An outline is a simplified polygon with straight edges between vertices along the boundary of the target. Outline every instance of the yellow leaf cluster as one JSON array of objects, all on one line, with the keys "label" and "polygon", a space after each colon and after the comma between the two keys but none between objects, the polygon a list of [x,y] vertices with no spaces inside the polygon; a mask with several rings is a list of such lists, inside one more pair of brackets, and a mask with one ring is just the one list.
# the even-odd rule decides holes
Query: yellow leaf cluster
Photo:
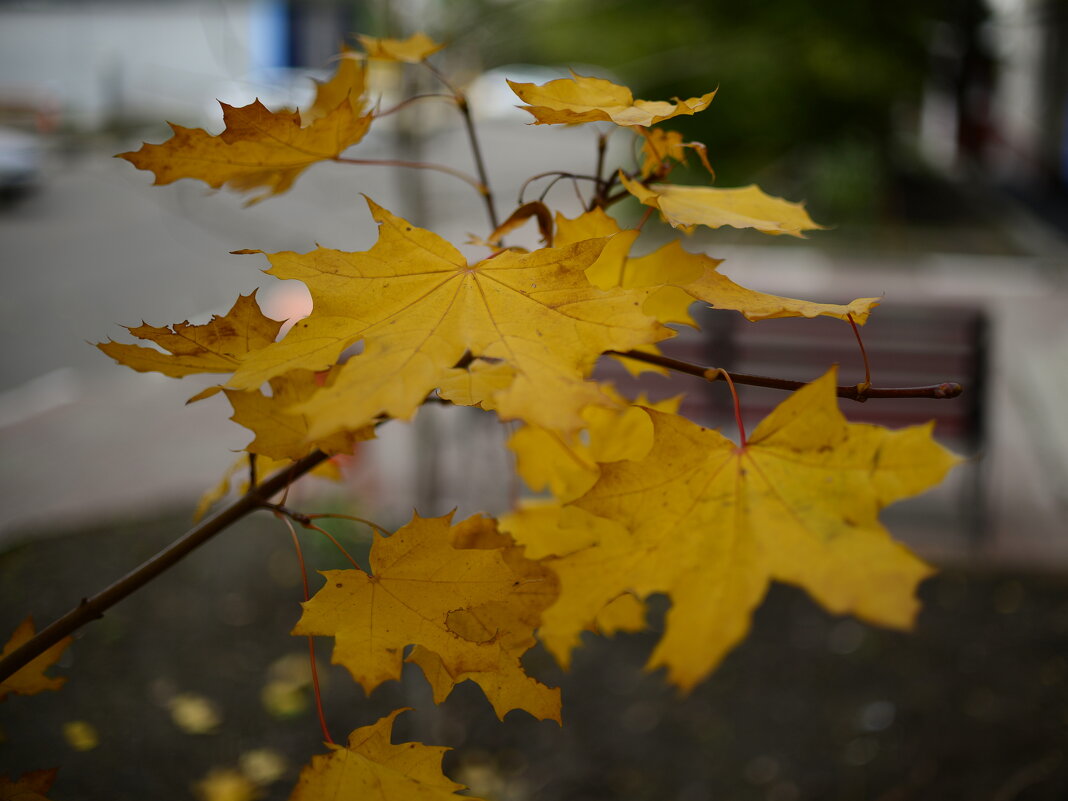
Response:
[{"label": "yellow leaf cluster", "polygon": [[[878,521],[878,511],[890,502],[919,493],[940,481],[958,459],[932,440],[929,425],[896,432],[873,426],[847,423],[836,407],[834,371],[790,396],[759,425],[744,447],[675,415],[648,410],[654,431],[652,449],[641,459],[601,464],[598,482],[573,505],[618,525],[602,527],[595,543],[547,561],[562,583],[559,601],[547,611],[540,636],[564,665],[569,659],[568,650],[604,607],[626,592],[641,598],[663,591],[673,599],[664,634],[647,667],[667,666],[671,681],[688,690],[706,676],[748,629],[750,615],[773,579],[801,586],[832,613],[851,613],[871,622],[894,627],[909,627],[917,610],[914,588],[931,570],[891,538]],[[514,537],[535,552],[542,533],[534,527],[511,526]]]}]

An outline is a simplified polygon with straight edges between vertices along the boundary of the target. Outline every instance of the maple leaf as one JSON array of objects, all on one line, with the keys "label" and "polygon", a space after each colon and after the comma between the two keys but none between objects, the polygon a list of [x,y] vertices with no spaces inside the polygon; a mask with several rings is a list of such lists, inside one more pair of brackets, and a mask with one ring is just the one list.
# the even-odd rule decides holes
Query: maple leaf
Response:
[{"label": "maple leaf", "polygon": [[405,39],[378,38],[360,34],[357,37],[364,49],[368,58],[403,62],[408,63],[420,63],[433,54],[444,48],[445,44],[435,42],[424,33],[419,32]]},{"label": "maple leaf", "polygon": [[293,368],[322,369],[333,364],[345,348],[363,339],[364,351],[345,362],[333,386],[323,389],[296,410],[312,419],[311,438],[325,436],[340,428],[356,429],[382,414],[407,420],[465,353],[505,362],[516,371],[512,383],[492,399],[504,419],[520,418],[562,431],[581,428],[580,410],[590,404],[613,405],[598,384],[584,380],[602,351],[626,349],[673,335],[640,310],[642,296],[622,289],[600,289],[590,284],[584,273],[606,244],[604,239],[591,239],[561,248],[544,248],[525,255],[505,251],[471,265],[451,244],[429,231],[416,228],[367,199],[373,216],[380,224],[378,241],[369,252],[349,253],[321,248],[305,255],[288,252],[267,255],[276,278],[303,280],[315,302],[312,314],[294,326],[283,340],[248,357],[228,385],[248,390]]},{"label": "maple leaf", "polygon": [[[48,677],[45,672],[57,662],[63,652],[72,643],[72,637],[66,636],[0,683],[0,700],[4,700],[8,694],[33,695],[44,691],[60,689],[66,681],[66,677]],[[7,656],[34,636],[35,630],[32,617],[27,617],[22,621],[4,646],[0,657]]]},{"label": "maple leaf", "polygon": [[717,271],[722,260],[686,251],[678,241],[673,241],[646,256],[631,258],[627,254],[638,232],[622,231],[616,222],[600,208],[571,219],[557,215],[557,242],[563,244],[593,236],[611,236],[618,233],[587,272],[587,277],[598,286],[648,290],[642,310],[663,323],[677,322],[697,327],[687,311],[693,300],[703,301],[715,308],[738,311],[751,321],[776,318],[829,316],[845,320],[851,315],[857,324],[863,325],[880,298],[860,298],[845,304],[822,303],[782,297],[743,287]]},{"label": "maple leaf", "polygon": [[303,769],[289,801],[346,801],[353,798],[362,801],[397,801],[401,799],[416,799],[420,801],[457,801],[456,791],[465,789],[464,785],[451,781],[441,772],[441,759],[449,748],[413,742],[395,744],[391,742],[392,727],[396,716],[407,710],[400,708],[370,726],[360,728],[350,734],[347,746],[329,745],[331,753],[313,757],[310,764]]},{"label": "maple leaf", "polygon": [[309,422],[306,416],[293,411],[293,407],[308,399],[330,379],[309,370],[294,370],[270,380],[271,394],[265,395],[259,391],[223,389],[234,410],[232,420],[254,432],[257,436],[246,446],[245,451],[274,459],[295,461],[307,455],[314,447],[331,454],[352,453],[356,443],[375,438],[375,427],[369,424],[355,431],[340,430],[323,439],[309,438]]},{"label": "maple leaf", "polygon": [[316,95],[312,105],[300,113],[301,123],[306,127],[318,120],[326,117],[343,103],[348,102],[356,118],[362,116],[366,106],[366,64],[355,52],[345,47],[339,57],[338,65],[334,75],[327,81],[323,82],[316,80]]},{"label": "maple leaf", "polygon": [[596,545],[547,562],[561,580],[561,599],[547,612],[540,635],[566,665],[567,649],[605,604],[627,591],[643,599],[654,592],[668,592],[672,600],[665,633],[646,667],[667,666],[671,681],[687,691],[707,675],[747,630],[752,609],[761,601],[771,578],[800,586],[833,614],[851,613],[869,622],[903,629],[910,626],[918,607],[914,588],[932,570],[891,538],[878,521],[879,508],[937,484],[958,459],[931,439],[931,425],[893,431],[874,426],[847,423],[836,406],[834,370],[793,394],[770,414],[741,449],[717,431],[706,430],[678,416],[649,411],[654,427],[654,445],[643,459],[602,465],[598,483],[574,504],[589,512],[618,522],[621,528],[604,530]]},{"label": "maple leaf", "polygon": [[[424,519],[416,515],[410,523],[387,538],[376,535],[370,554],[371,573],[357,569],[324,571],[325,585],[305,604],[303,613],[292,634],[334,636],[333,663],[344,665],[368,694],[383,681],[400,678],[403,651],[409,644],[421,646],[439,657],[441,669],[457,682],[471,677],[484,686],[492,681],[504,685],[527,680],[517,659],[533,643],[532,632],[543,610],[555,597],[555,586],[550,575],[529,564],[507,538],[485,540],[498,537],[494,529],[468,542],[470,527],[493,529],[492,519],[480,518],[451,527],[451,516]],[[501,686],[495,704],[505,697],[525,699],[530,694],[520,690],[507,695],[508,687]],[[431,676],[437,690],[441,690],[441,673]],[[492,680],[480,675],[500,672],[507,671]]]},{"label": "maple leaf", "polygon": [[266,190],[247,201],[251,204],[286,191],[306,168],[320,161],[336,159],[342,152],[362,139],[370,126],[373,114],[359,115],[347,98],[328,113],[319,115],[308,125],[303,127],[300,112],[287,110],[272,112],[257,100],[247,106],[236,108],[220,102],[226,129],[216,137],[199,128],[193,129],[170,123],[174,135],[161,145],[144,143],[139,151],[117,154],[139,169],[152,171],[155,176],[154,185],[166,185],[182,178],[196,178],[217,189],[225,185],[236,191]]},{"label": "maple leaf", "polygon": [[12,780],[6,775],[0,777],[0,801],[48,801],[45,795],[54,783],[58,769],[44,769],[24,773],[16,780]]},{"label": "maple leaf", "polygon": [[274,342],[283,323],[264,316],[253,293],[240,296],[229,311],[222,317],[215,315],[205,325],[194,325],[186,321],[169,326],[153,326],[144,324],[126,329],[135,337],[158,344],[162,350],[110,341],[96,344],[99,349],[118,362],[140,372],[156,371],[175,378],[202,373],[232,373],[249,354]]},{"label": "maple leaf", "polygon": [[519,106],[534,116],[534,124],[569,124],[602,121],[610,121],[622,126],[648,126],[681,115],[692,115],[707,108],[716,92],[675,102],[635,100],[629,88],[601,79],[583,76],[573,73],[572,77],[551,81],[543,85],[507,81],[510,87],[527,106]]},{"label": "maple leaf", "polygon": [[805,230],[819,230],[823,228],[812,221],[803,205],[768,195],[755,185],[737,188],[722,188],[665,184],[653,184],[647,187],[626,177],[622,172],[618,175],[625,188],[643,204],[659,209],[664,219],[674,227],[690,232],[699,224],[715,229],[725,225],[737,228],[754,228],[764,233],[775,235],[785,234],[802,237]]},{"label": "maple leaf", "polygon": [[[574,500],[593,486],[599,475],[600,463],[629,459],[641,459],[652,445],[652,428],[647,414],[640,408],[630,405],[620,397],[618,408],[590,407],[583,411],[583,418],[587,425],[581,435],[566,437],[556,432],[533,425],[524,425],[509,438],[508,447],[516,454],[516,469],[527,485],[537,492],[548,488],[556,499],[562,502]],[[670,413],[676,412],[681,398],[675,397],[653,404],[642,399],[637,402]]]},{"label": "maple leaf", "polygon": [[714,179],[715,174],[708,160],[706,146],[699,142],[686,142],[680,132],[660,129],[651,129],[644,133],[641,154],[640,174],[643,180],[662,167],[664,161],[670,159],[681,164],[686,164],[686,150],[690,149],[696,152],[702,164]]},{"label": "maple leaf", "polygon": [[534,630],[540,622],[542,613],[557,599],[558,589],[555,575],[542,565],[525,557],[524,548],[516,546],[511,538],[499,532],[492,519],[476,515],[453,528],[453,548],[498,550],[517,578],[516,586],[506,599],[450,613],[447,621],[451,631],[472,642],[495,642],[500,648],[499,662],[490,670],[468,671],[458,674],[451,674],[440,655],[422,646],[416,646],[406,661],[418,664],[431,684],[435,703],[442,703],[460,681],[471,680],[479,685],[501,720],[511,709],[524,709],[539,719],[551,719],[560,724],[560,692],[558,688],[549,688],[527,675],[520,664],[520,656],[535,645]]}]

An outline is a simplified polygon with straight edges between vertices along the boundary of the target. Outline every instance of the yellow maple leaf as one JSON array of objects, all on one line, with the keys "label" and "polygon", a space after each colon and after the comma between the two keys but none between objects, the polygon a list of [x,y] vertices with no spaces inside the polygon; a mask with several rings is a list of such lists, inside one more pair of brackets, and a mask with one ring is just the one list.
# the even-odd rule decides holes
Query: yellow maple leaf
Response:
[{"label": "yellow maple leaf", "polygon": [[755,185],[737,188],[723,188],[661,184],[653,184],[648,187],[619,173],[619,177],[625,188],[643,204],[659,209],[664,219],[675,228],[691,231],[699,224],[715,229],[725,225],[737,228],[753,228],[764,233],[775,235],[785,234],[802,237],[805,230],[818,230],[824,228],[812,221],[803,205],[768,195]]},{"label": "yellow maple leaf", "polygon": [[318,120],[326,117],[343,103],[348,102],[357,118],[362,116],[366,106],[366,63],[355,51],[345,48],[339,56],[338,65],[334,75],[327,81],[316,81],[316,96],[311,106],[300,113],[301,124],[306,127]]},{"label": "yellow maple leaf", "polygon": [[[421,646],[439,656],[443,670],[457,681],[505,668],[509,673],[500,681],[518,681],[526,679],[517,657],[534,643],[531,632],[542,611],[556,595],[551,576],[530,565],[505,537],[498,541],[508,546],[486,547],[484,541],[466,542],[464,532],[472,525],[492,528],[492,521],[484,518],[451,526],[451,516],[424,519],[416,515],[410,523],[387,538],[376,535],[370,554],[370,574],[357,569],[324,571],[325,585],[304,605],[304,611],[292,634],[333,636],[336,640],[331,662],[343,665],[368,693],[384,681],[400,678],[403,650],[410,644]],[[491,625],[495,619],[508,629]]]},{"label": "yellow maple leaf", "polygon": [[294,370],[270,380],[271,394],[265,395],[257,390],[246,391],[230,389],[224,391],[234,410],[232,420],[254,432],[256,436],[244,450],[275,460],[298,460],[315,448],[334,454],[351,453],[357,442],[373,439],[376,435],[374,426],[368,425],[354,431],[340,430],[322,439],[309,439],[309,424],[306,416],[293,411],[293,407],[308,399],[322,386],[328,383],[328,378],[309,370]]},{"label": "yellow maple leaf", "polygon": [[[66,636],[0,683],[0,701],[12,693],[24,695],[32,695],[45,691],[60,689],[66,681],[66,677],[48,677],[45,672],[57,662],[63,652],[72,643],[72,637]],[[27,617],[17,627],[3,648],[0,657],[5,657],[34,637],[35,630],[32,617]]]},{"label": "yellow maple leaf", "polygon": [[182,178],[195,178],[216,189],[226,185],[239,193],[263,188],[262,193],[250,199],[249,205],[286,191],[306,168],[317,162],[334,159],[365,136],[372,120],[372,114],[359,116],[348,99],[304,127],[298,111],[283,110],[273,113],[257,100],[240,108],[221,103],[226,129],[216,137],[199,128],[194,129],[172,124],[173,136],[161,145],[144,143],[139,151],[118,154],[139,169],[150,170],[155,174],[155,185],[169,184]]},{"label": "yellow maple leaf", "polygon": [[569,124],[602,121],[610,121],[622,126],[648,126],[681,115],[692,115],[707,108],[716,92],[675,102],[635,100],[629,88],[605,80],[572,73],[572,77],[551,81],[543,85],[507,81],[510,87],[526,105],[520,107],[533,115],[535,124]]},{"label": "yellow maple leaf", "polygon": [[702,164],[714,178],[714,172],[708,160],[707,149],[701,142],[686,142],[680,132],[656,128],[644,133],[641,153],[640,176],[645,179],[661,168],[665,160],[669,159],[686,165],[686,150],[690,149],[697,153]]},{"label": "yellow maple leaf", "polygon": [[403,39],[378,38],[360,34],[357,37],[369,58],[410,63],[420,63],[433,54],[444,48],[445,44],[436,42],[424,33],[419,32]]},{"label": "yellow maple leaf", "polygon": [[672,682],[687,691],[706,676],[747,631],[751,614],[773,579],[801,586],[833,614],[851,613],[872,623],[901,628],[910,626],[918,607],[914,588],[932,570],[891,538],[878,520],[879,508],[923,491],[941,480],[958,459],[932,440],[930,425],[896,431],[847,422],[837,408],[834,370],[790,396],[759,425],[743,448],[678,416],[649,411],[655,429],[654,444],[645,459],[602,464],[600,480],[576,505],[622,525],[604,532],[595,546],[547,562],[561,579],[561,599],[547,612],[541,632],[551,650],[566,663],[566,649],[609,601],[628,591],[643,599],[656,592],[667,592],[673,600],[664,635],[648,662],[648,669],[666,665]]},{"label": "yellow maple leaf", "polygon": [[580,410],[589,404],[613,405],[600,386],[585,379],[602,351],[629,348],[673,335],[641,311],[642,296],[622,289],[598,289],[584,275],[604,247],[605,239],[591,239],[560,248],[544,248],[525,255],[505,251],[471,265],[453,246],[432,232],[417,228],[368,200],[373,217],[380,223],[379,239],[369,252],[349,253],[321,248],[304,255],[290,252],[268,254],[275,277],[301,280],[309,287],[314,303],[313,313],[293,327],[283,340],[248,357],[230,381],[231,388],[252,389],[269,379],[295,368],[319,370],[332,365],[345,348],[363,339],[364,350],[344,363],[335,382],[296,409],[313,420],[309,434],[314,439],[343,428],[356,429],[382,414],[409,419],[430,391],[438,387],[465,353],[508,363],[516,373],[510,385],[492,398],[503,419],[522,418],[559,431],[581,428]]},{"label": "yellow maple leaf", "polygon": [[[828,316],[845,320],[850,314],[857,324],[863,325],[880,298],[859,298],[847,304],[821,303],[777,296],[743,287],[717,271],[722,260],[686,251],[678,241],[673,241],[646,256],[631,258],[627,254],[638,232],[624,231],[614,237],[598,259],[587,271],[587,277],[598,286],[647,290],[643,311],[663,323],[679,323],[695,325],[687,310],[694,300],[704,301],[715,308],[739,311],[750,321],[787,317],[805,317]],[[557,215],[557,241],[567,243],[591,236],[612,236],[621,230],[616,222],[600,208],[571,219]]]},{"label": "yellow maple leaf", "polygon": [[153,326],[144,324],[126,329],[137,338],[155,343],[163,350],[111,341],[97,344],[99,349],[118,362],[141,372],[155,371],[174,378],[201,373],[232,373],[249,354],[274,342],[282,323],[264,316],[253,292],[246,296],[240,296],[225,316],[214,315],[205,325],[194,325],[186,321],[170,326]]},{"label": "yellow maple leaf", "polygon": [[[664,289],[675,289],[693,300],[703,301],[713,308],[738,311],[748,320],[755,321],[777,318],[826,316],[844,320],[851,316],[858,325],[863,325],[876,305],[880,302],[880,298],[858,298],[847,304],[824,303],[777,296],[741,286],[717,270],[722,260],[686,251],[680,241],[675,240],[647,255],[626,260],[624,288],[662,285]],[[682,302],[672,296],[653,294],[642,309],[662,320],[669,314],[677,315]]]},{"label": "yellow maple leaf", "polygon": [[511,709],[524,709],[539,719],[551,719],[560,724],[560,692],[558,688],[549,688],[527,675],[521,666],[520,657],[535,644],[534,629],[540,624],[542,613],[557,599],[558,589],[555,575],[540,564],[525,557],[524,548],[516,546],[513,540],[500,532],[492,519],[476,515],[453,528],[452,536],[454,548],[497,550],[514,573],[517,584],[505,599],[491,602],[466,610],[458,610],[448,615],[448,626],[452,632],[471,642],[495,642],[499,649],[498,662],[490,669],[452,674],[438,654],[422,646],[416,646],[407,660],[420,666],[431,685],[435,703],[443,703],[457,683],[470,679],[479,685],[501,720]]},{"label": "yellow maple leaf", "polygon": [[441,772],[441,760],[448,748],[413,742],[395,744],[390,741],[395,716],[407,710],[401,708],[369,726],[351,732],[347,746],[330,745],[331,753],[316,756],[303,769],[289,801],[346,801],[353,798],[362,801],[397,801],[401,799],[417,799],[421,801],[457,801],[456,791],[465,789],[463,785],[450,780]]},{"label": "yellow maple leaf", "polygon": [[[617,408],[589,407],[582,412],[586,427],[581,435],[568,436],[534,425],[524,425],[509,438],[508,446],[516,455],[518,473],[534,491],[547,489],[561,502],[573,500],[587,491],[598,480],[600,463],[629,459],[641,459],[652,445],[652,428],[644,411],[616,396],[619,402]],[[677,409],[679,398],[670,398],[652,407],[672,412]]]},{"label": "yellow maple leaf", "polygon": [[25,772],[16,780],[12,780],[6,775],[0,776],[0,801],[48,801],[45,795],[54,783],[58,770],[54,768]]}]

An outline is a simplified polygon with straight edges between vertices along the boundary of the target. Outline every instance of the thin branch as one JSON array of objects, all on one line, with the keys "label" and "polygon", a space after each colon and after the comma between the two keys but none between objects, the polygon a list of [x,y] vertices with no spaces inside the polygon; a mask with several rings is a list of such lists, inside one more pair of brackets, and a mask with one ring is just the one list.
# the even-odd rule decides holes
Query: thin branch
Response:
[{"label": "thin branch", "polygon": [[[957,382],[944,382],[936,385],[909,387],[882,388],[859,385],[837,387],[837,396],[860,402],[873,398],[916,398],[949,399],[959,396],[964,388]],[[720,377],[721,368],[705,367],[661,355],[632,350],[625,352],[606,350],[607,354],[629,358],[712,381]],[[783,379],[733,372],[721,371],[728,374],[735,383],[791,391],[799,389],[810,382]]]},{"label": "thin branch", "polygon": [[384,111],[375,114],[375,119],[377,119],[397,113],[409,105],[421,100],[433,98],[437,98],[446,99],[450,101],[455,101],[455,97],[451,94],[439,93],[426,93],[414,95],[400,102],[396,105]]},{"label": "thin branch", "polygon": [[197,526],[96,595],[82,600],[77,606],[0,660],[0,681],[4,680],[57,642],[93,620],[101,618],[105,611],[152,580],[219,533],[250,513],[265,506],[270,498],[329,458],[328,454],[317,450],[266,479],[212,517]]},{"label": "thin branch", "polygon": [[443,73],[428,61],[422,62],[430,71],[454,96],[457,107],[463,118],[481,187],[480,192],[484,202],[490,224],[491,230],[496,230],[499,226],[494,200],[477,133],[466,95],[452,84]]},{"label": "thin branch", "polygon": [[481,196],[485,196],[487,190],[485,185],[472,176],[447,166],[434,163],[391,159],[357,159],[337,156],[332,160],[347,164],[377,166],[388,166],[438,171],[458,178],[474,188]]}]

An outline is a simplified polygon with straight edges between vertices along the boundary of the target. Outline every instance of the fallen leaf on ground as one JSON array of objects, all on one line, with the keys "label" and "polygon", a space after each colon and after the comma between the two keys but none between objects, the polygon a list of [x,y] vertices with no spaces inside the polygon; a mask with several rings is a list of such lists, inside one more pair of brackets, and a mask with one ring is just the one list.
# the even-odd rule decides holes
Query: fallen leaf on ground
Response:
[{"label": "fallen leaf on ground", "polygon": [[[60,689],[68,679],[64,677],[48,677],[45,672],[58,661],[64,651],[72,641],[72,637],[68,636],[63,638],[0,683],[0,702],[10,694],[32,695],[45,691]],[[32,617],[27,616],[18,626],[0,652],[0,657],[6,656],[33,638],[35,631]]]}]

